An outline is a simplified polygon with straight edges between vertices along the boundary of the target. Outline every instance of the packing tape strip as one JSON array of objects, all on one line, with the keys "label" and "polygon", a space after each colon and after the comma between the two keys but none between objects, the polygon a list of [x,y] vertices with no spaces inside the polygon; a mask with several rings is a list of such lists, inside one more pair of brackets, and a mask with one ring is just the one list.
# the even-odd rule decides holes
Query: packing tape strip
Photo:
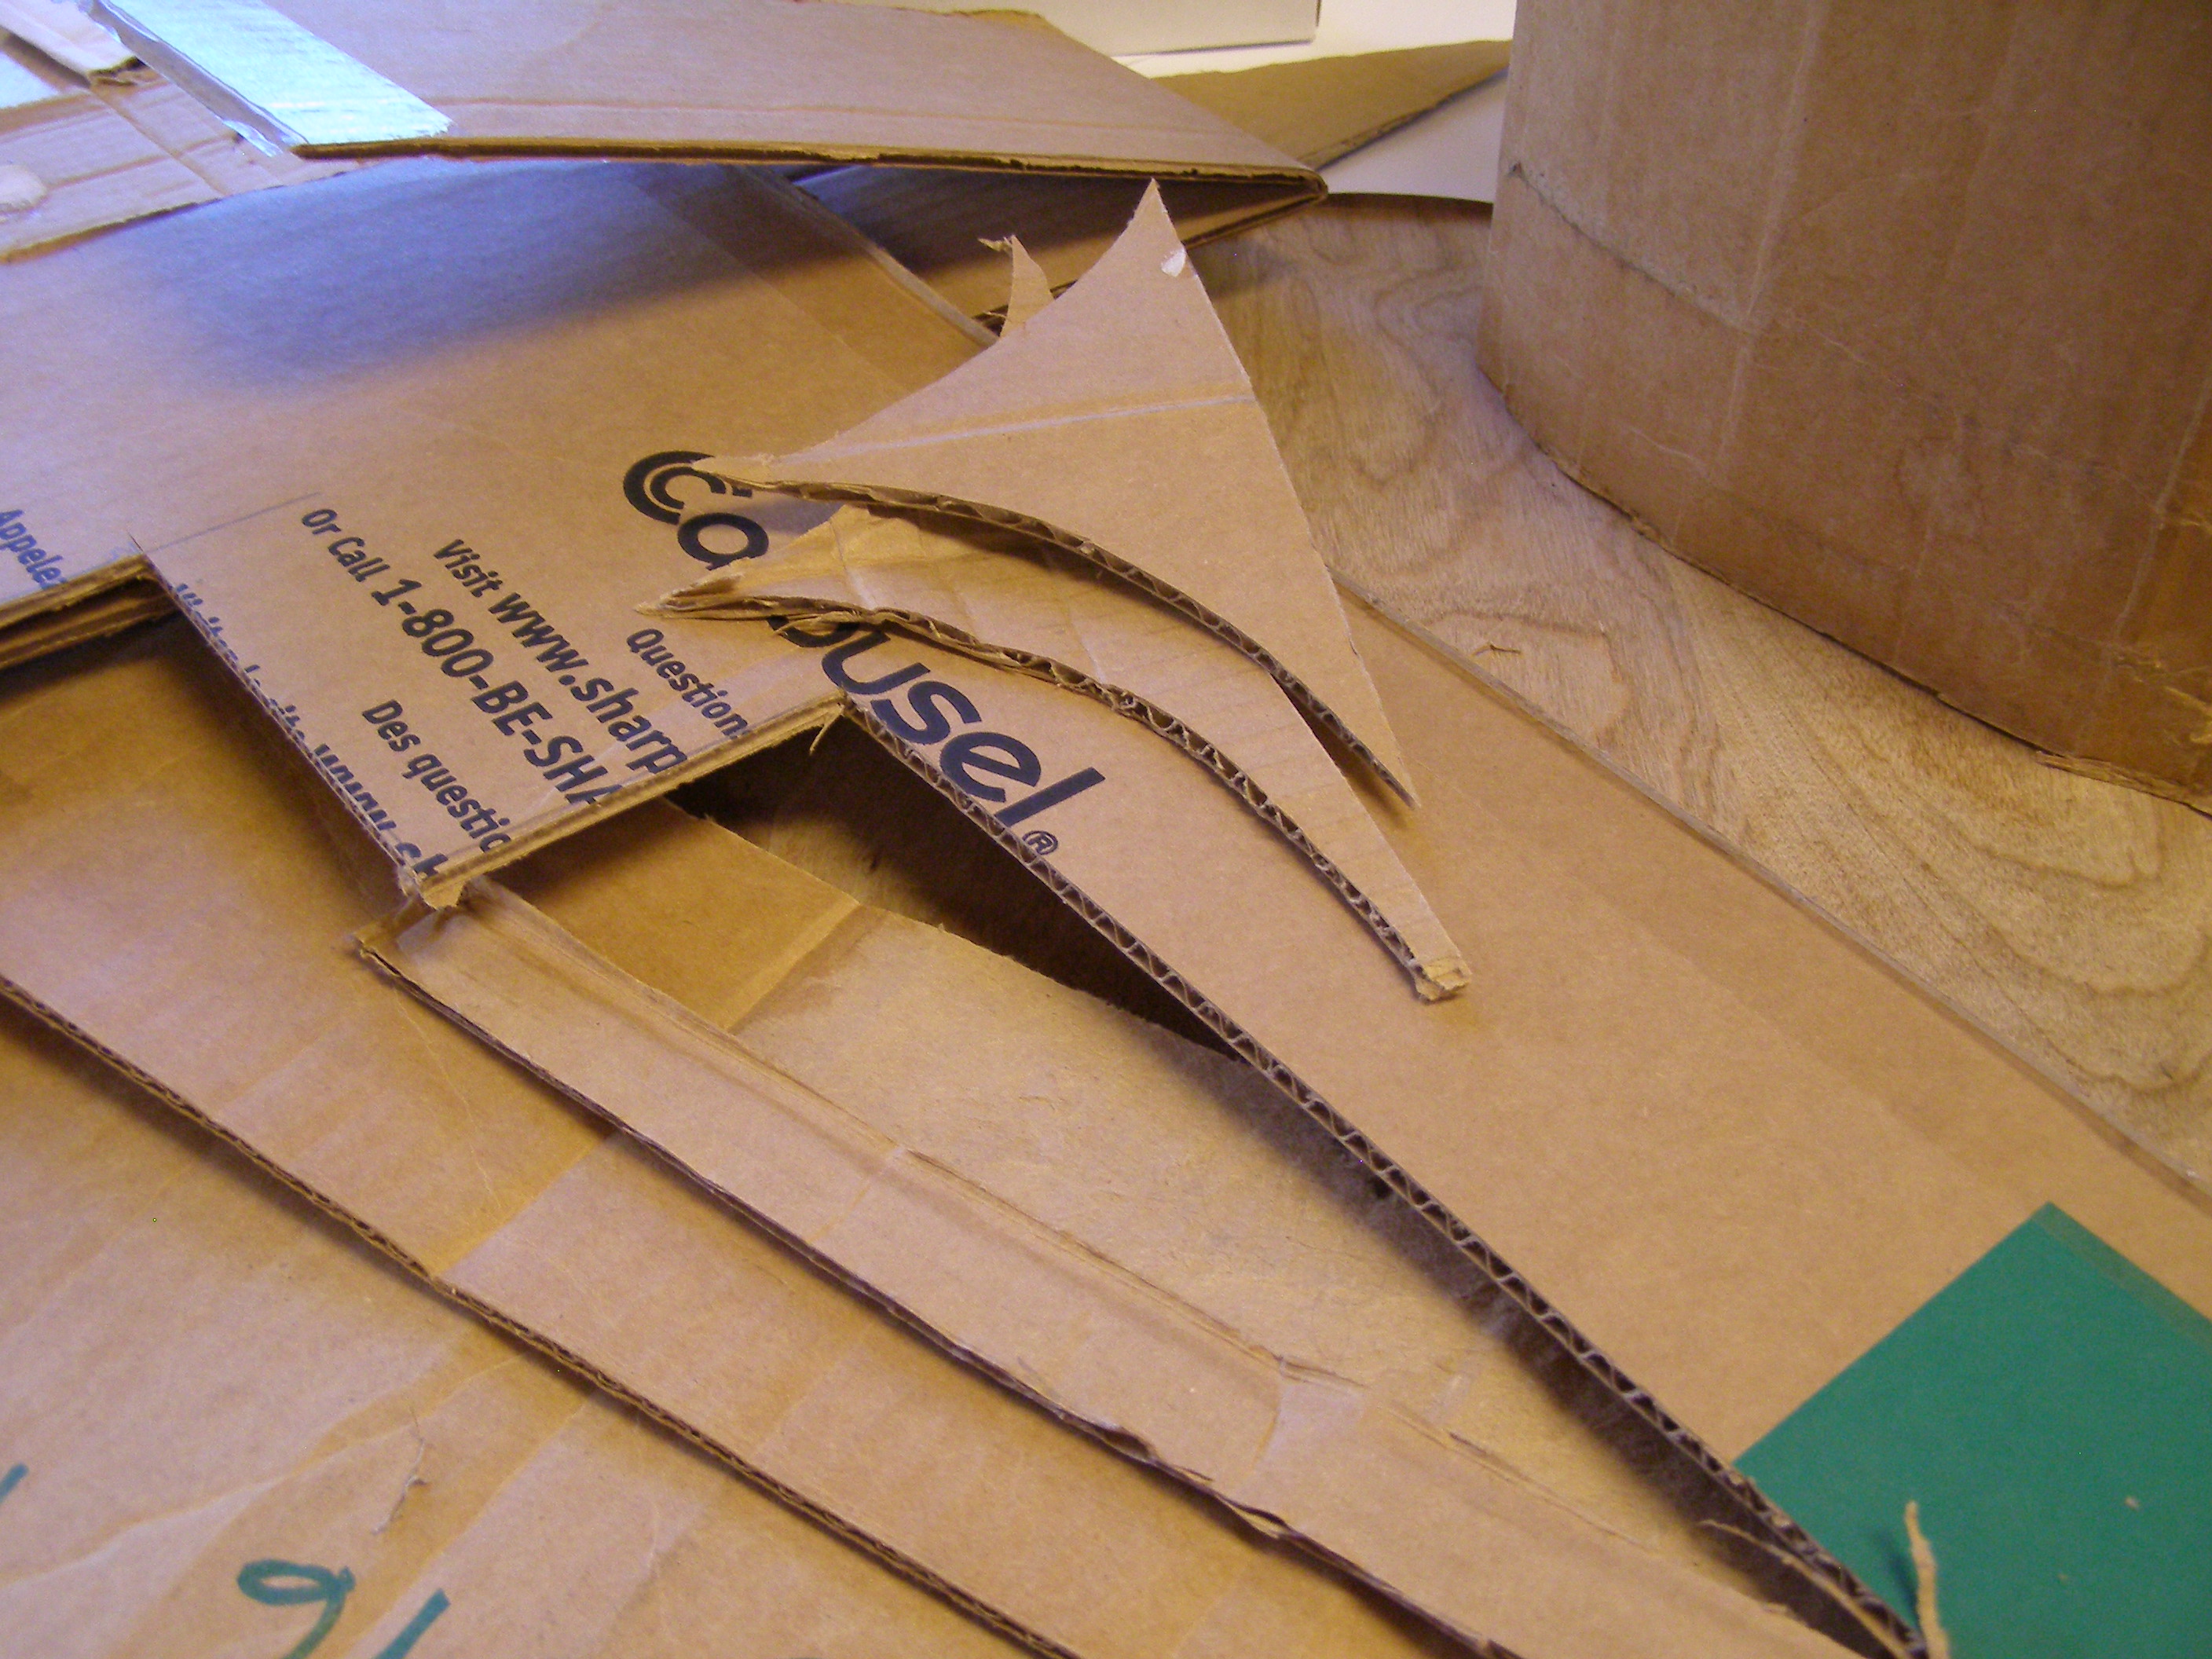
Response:
[{"label": "packing tape strip", "polygon": [[450,130],[450,118],[401,87],[258,0],[115,0],[100,9],[143,59],[228,118],[258,129],[286,149],[301,151],[362,146],[434,137]]}]

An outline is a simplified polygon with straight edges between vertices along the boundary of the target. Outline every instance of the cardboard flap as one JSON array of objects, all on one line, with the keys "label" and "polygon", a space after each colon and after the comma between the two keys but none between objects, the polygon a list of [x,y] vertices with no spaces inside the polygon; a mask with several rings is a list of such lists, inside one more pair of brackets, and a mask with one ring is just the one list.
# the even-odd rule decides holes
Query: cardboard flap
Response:
[{"label": "cardboard flap", "polygon": [[895,625],[969,655],[1052,679],[1135,717],[1200,760],[1309,856],[1413,973],[1424,996],[1448,995],[1467,984],[1467,965],[1334,763],[1278,685],[1257,665],[1214,635],[1075,556],[988,526],[941,528],[902,515],[849,507],[776,550],[677,592],[655,608],[679,617],[805,615]]},{"label": "cardboard flap", "polygon": [[1012,525],[1092,560],[1191,613],[1270,670],[1303,705],[1411,799],[1407,772],[1251,388],[1153,188],[1115,246],[1066,295],[970,362],[825,443],[779,457],[720,457],[701,465],[737,482],[823,498],[873,501]]},{"label": "cardboard flap", "polygon": [[[717,487],[684,463],[713,442],[794,446],[830,434],[966,359],[984,337],[813,201],[755,170],[529,161],[481,168],[408,161],[360,168],[310,189],[267,191],[81,243],[15,266],[0,299],[0,364],[21,393],[0,410],[0,435],[19,467],[0,517],[0,622],[141,570],[140,547],[291,730],[396,859],[431,884],[574,821],[621,791],[648,795],[752,739],[834,714],[837,692],[766,631],[673,623],[644,634],[708,653],[659,676],[627,643],[643,626],[633,605],[732,556],[726,542],[686,548],[675,499]],[[794,526],[742,516],[713,533],[772,538]],[[790,501],[802,529],[828,509]]]},{"label": "cardboard flap", "polygon": [[1239,179],[1302,178],[1305,170],[1273,148],[1048,28],[1016,19],[776,0],[726,0],[706,12],[681,0],[641,0],[614,8],[579,0],[471,0],[436,4],[371,0],[117,0],[104,11],[141,56],[224,114],[301,155],[594,154],[747,160],[907,161]]}]

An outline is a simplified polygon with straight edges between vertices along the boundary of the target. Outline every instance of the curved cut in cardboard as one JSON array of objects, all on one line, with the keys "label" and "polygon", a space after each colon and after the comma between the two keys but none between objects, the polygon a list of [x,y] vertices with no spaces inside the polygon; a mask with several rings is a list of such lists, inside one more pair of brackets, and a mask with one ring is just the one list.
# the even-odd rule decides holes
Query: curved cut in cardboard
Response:
[{"label": "curved cut in cardboard", "polygon": [[[963,526],[955,533],[902,516],[848,507],[785,545],[672,594],[654,609],[685,617],[804,616],[898,628],[983,661],[1036,675],[1103,702],[1152,728],[1205,765],[1305,854],[1408,972],[1425,1000],[1451,995],[1468,984],[1468,963],[1337,767],[1279,686],[1259,667],[1208,633],[1074,556],[1004,532]],[[1016,248],[1016,300],[1020,300],[1020,255]]]},{"label": "curved cut in cardboard", "polygon": [[1087,558],[1190,614],[1265,666],[1317,721],[1340,737],[1407,800],[1414,799],[1408,772],[1243,369],[1213,313],[1154,185],[1119,240],[1083,279],[969,363],[830,441],[782,457],[718,457],[698,465],[737,483],[811,496],[918,509],[1014,528]]}]

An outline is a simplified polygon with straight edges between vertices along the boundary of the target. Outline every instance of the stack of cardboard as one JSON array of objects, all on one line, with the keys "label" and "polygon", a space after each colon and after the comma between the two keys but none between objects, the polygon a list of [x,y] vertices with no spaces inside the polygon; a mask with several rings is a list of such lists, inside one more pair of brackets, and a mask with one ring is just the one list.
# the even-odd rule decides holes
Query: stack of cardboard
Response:
[{"label": "stack of cardboard", "polygon": [[[1942,1560],[1942,1614],[1972,1658],[2032,1626],[2069,1652],[2191,1652],[2212,1595],[2212,1210],[1943,1008],[1331,580],[1184,245],[1312,198],[1304,167],[1031,21],[772,0],[625,5],[118,0],[106,14],[138,62],[10,111],[0,155],[40,187],[0,228],[9,561],[0,618],[0,982],[21,1010],[0,1029],[9,1248],[0,1256],[0,1646],[12,1653],[552,1653],[1711,1656],[1903,1652],[1935,1623],[1906,1547],[1909,1502]],[[945,254],[913,270],[831,209],[856,200]]]}]

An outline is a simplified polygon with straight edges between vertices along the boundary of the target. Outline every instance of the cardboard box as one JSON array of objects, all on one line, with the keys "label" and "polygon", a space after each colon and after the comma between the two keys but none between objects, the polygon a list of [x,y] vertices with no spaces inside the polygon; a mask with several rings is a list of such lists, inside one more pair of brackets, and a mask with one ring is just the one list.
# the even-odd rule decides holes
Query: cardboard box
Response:
[{"label": "cardboard box", "polygon": [[2212,355],[2203,306],[2212,222],[2212,38],[2195,8],[2154,6],[2124,26],[2100,15],[1936,7],[1903,21],[1875,7],[1709,9],[1690,27],[1670,9],[1619,0],[1575,8],[1534,0],[1521,9],[1479,359],[1534,436],[1578,480],[1625,507],[1668,548],[1929,688],[1966,711],[2082,768],[2189,800],[2212,798],[2212,553],[2204,530],[2212,459],[2203,416]]},{"label": "cardboard box", "polygon": [[453,1653],[536,1650],[550,1627],[570,1654],[872,1656],[886,1651],[971,1659],[1022,1650],[558,1367],[422,1291],[341,1228],[97,1061],[11,1009],[0,1020],[0,1176],[8,1221],[0,1261],[0,1609],[14,1652],[90,1656],[295,1650],[312,1636],[325,1651]]}]

